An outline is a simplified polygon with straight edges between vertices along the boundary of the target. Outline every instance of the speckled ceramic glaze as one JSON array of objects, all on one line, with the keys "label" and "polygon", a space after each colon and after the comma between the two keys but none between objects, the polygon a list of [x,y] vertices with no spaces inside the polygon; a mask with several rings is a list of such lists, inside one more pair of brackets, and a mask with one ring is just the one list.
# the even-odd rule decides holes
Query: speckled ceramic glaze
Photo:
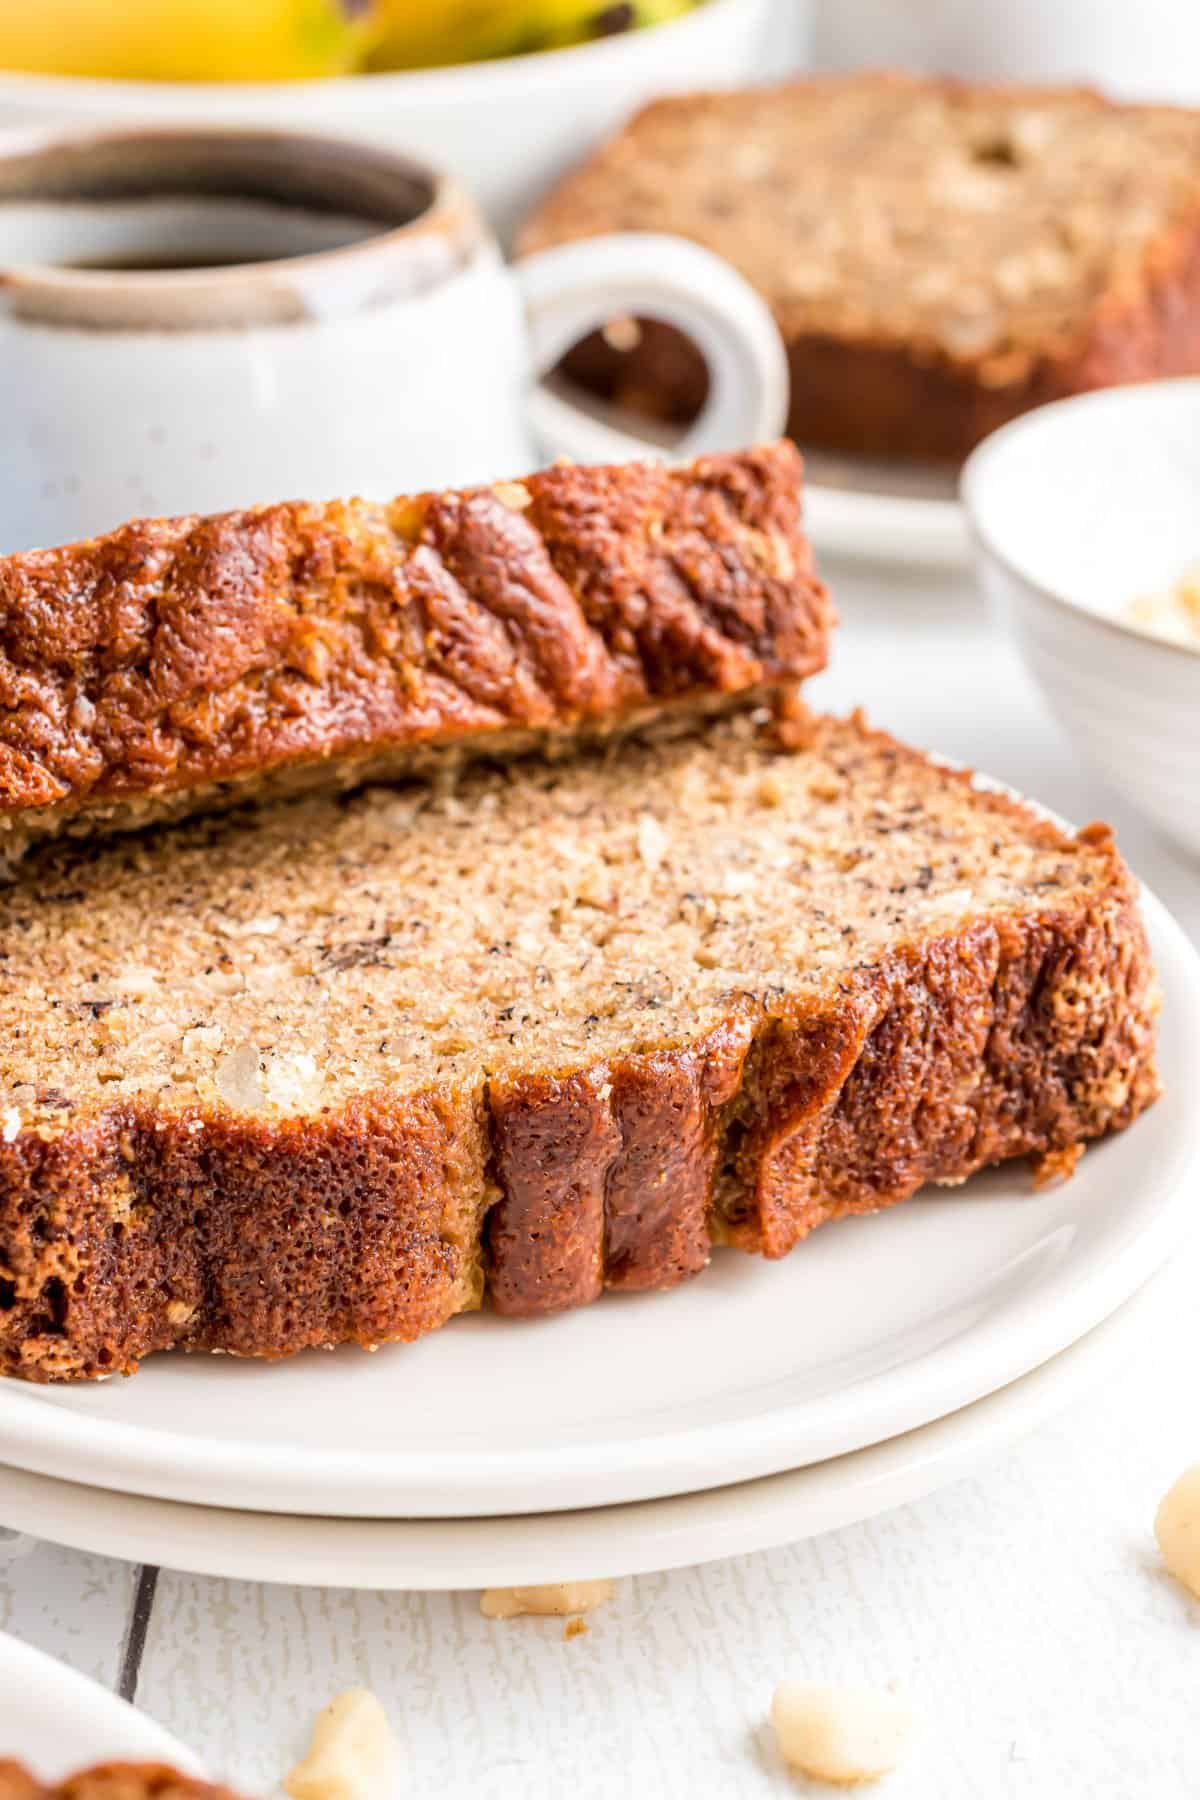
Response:
[{"label": "speckled ceramic glaze", "polygon": [[[296,132],[152,128],[9,137],[0,158],[0,552],[92,535],[131,516],[211,511],[286,497],[381,496],[520,474],[539,458],[529,407],[533,382],[577,336],[618,312],[642,311],[673,319],[702,345],[714,372],[713,395],[682,449],[685,455],[776,435],[783,421],[787,377],[777,332],[763,303],[734,271],[694,245],[663,237],[602,238],[507,266],[471,198],[452,180],[394,151]],[[573,424],[568,447],[550,426],[548,449],[602,457],[647,451],[565,410]]]}]

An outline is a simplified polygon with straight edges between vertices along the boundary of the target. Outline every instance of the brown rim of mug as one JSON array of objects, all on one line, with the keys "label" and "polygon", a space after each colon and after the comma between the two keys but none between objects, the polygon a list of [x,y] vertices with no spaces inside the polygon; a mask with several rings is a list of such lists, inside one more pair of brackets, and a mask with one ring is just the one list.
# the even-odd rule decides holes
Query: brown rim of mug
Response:
[{"label": "brown rim of mug", "polygon": [[0,306],[31,322],[96,330],[215,330],[291,324],[358,313],[433,290],[466,266],[489,236],[474,200],[453,179],[410,156],[338,135],[257,127],[149,126],[6,133],[0,140],[0,210],[12,203],[62,200],[107,203],[195,198],[224,198],[355,215],[377,228],[351,244],[264,261],[185,269],[103,270],[34,263],[0,268]]}]

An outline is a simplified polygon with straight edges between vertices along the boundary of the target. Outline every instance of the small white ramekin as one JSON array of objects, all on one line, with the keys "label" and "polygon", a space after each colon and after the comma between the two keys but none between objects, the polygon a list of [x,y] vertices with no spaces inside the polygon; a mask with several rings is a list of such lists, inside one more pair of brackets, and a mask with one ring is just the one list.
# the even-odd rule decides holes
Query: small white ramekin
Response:
[{"label": "small white ramekin", "polygon": [[1184,379],[1106,390],[1041,408],[999,430],[973,453],[962,472],[961,492],[982,582],[1058,718],[1082,752],[1109,782],[1178,843],[1200,856],[1200,650],[1149,635],[1124,615],[1135,598],[1162,591],[1200,562],[1200,379]]}]

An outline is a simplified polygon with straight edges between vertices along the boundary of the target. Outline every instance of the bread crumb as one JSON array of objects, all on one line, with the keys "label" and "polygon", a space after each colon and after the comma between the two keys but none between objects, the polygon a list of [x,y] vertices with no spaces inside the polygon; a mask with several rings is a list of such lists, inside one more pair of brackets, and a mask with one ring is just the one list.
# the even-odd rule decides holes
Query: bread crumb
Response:
[{"label": "bread crumb", "polygon": [[21,1115],[16,1107],[8,1107],[0,1117],[0,1139],[6,1143],[12,1143],[18,1136],[21,1129]]},{"label": "bread crumb", "polygon": [[243,920],[225,916],[214,921],[214,929],[223,935],[238,939],[277,935],[282,924],[282,919],[277,913]]},{"label": "bread crumb", "polygon": [[588,1633],[589,1627],[583,1618],[577,1616],[569,1619],[564,1629],[564,1640],[569,1641],[577,1637]]},{"label": "bread crumb", "polygon": [[504,481],[493,484],[492,492],[509,510],[520,511],[527,509],[532,503],[532,496],[528,488],[519,482]]},{"label": "bread crumb", "polygon": [[1033,1186],[1037,1190],[1066,1181],[1073,1175],[1084,1154],[1085,1146],[1082,1142],[1046,1151],[1035,1159],[1033,1165]]},{"label": "bread crumb", "polygon": [[894,1694],[869,1688],[829,1686],[802,1682],[784,1682],[775,1689],[771,1714],[780,1751],[789,1766],[818,1781],[845,1787],[873,1782],[896,1767],[911,1735],[912,1718],[905,1704]]},{"label": "bread crumb", "polygon": [[808,748],[813,743],[817,729],[817,720],[797,686],[787,687],[776,699],[772,719],[775,740],[782,749],[795,752]]},{"label": "bread crumb", "polygon": [[566,1616],[588,1612],[610,1600],[613,1594],[613,1582],[609,1578],[590,1581],[490,1589],[482,1592],[479,1609],[486,1618],[507,1619],[519,1616]]},{"label": "bread crumb", "polygon": [[667,834],[660,822],[651,813],[642,813],[638,819],[636,829],[638,855],[643,864],[652,871],[661,867],[668,845]]},{"label": "bread crumb", "polygon": [[371,1691],[359,1688],[342,1692],[324,1708],[315,1721],[308,1753],[287,1775],[282,1785],[293,1800],[389,1800],[396,1758],[396,1744],[380,1702]]},{"label": "bread crumb", "polygon": [[1187,1469],[1177,1480],[1163,1499],[1157,1511],[1154,1527],[1156,1540],[1169,1573],[1193,1596],[1200,1600],[1200,1463]]},{"label": "bread crumb", "polygon": [[125,996],[135,999],[143,998],[157,993],[160,985],[157,975],[150,969],[131,965],[116,975],[112,983],[113,990]]}]

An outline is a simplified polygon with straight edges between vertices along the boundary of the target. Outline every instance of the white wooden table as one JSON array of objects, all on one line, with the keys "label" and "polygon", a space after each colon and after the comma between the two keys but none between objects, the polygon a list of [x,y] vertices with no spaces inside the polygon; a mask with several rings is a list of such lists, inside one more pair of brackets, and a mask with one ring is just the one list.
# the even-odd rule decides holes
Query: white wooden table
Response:
[{"label": "white wooden table", "polygon": [[[269,1793],[302,1744],[312,1715],[340,1687],[366,1681],[388,1705],[404,1749],[403,1792],[461,1800],[761,1798],[803,1791],[778,1766],[764,1719],[773,1683],[786,1673],[904,1683],[925,1723],[920,1746],[884,1792],[928,1800],[1193,1800],[1200,1795],[1200,1613],[1158,1569],[1149,1525],[1161,1491],[1200,1451],[1200,1320],[1179,1280],[1161,1327],[1115,1382],[969,1480],[880,1519],[787,1549],[627,1583],[586,1635],[565,1643],[560,1622],[485,1623],[473,1595],[397,1596],[259,1586],[142,1569],[0,1533],[0,1625],[123,1692],[196,1749],[212,1768],[249,1792]],[[1131,859],[1200,942],[1200,871],[1174,856],[1080,769],[965,580],[859,570],[831,570],[844,620],[835,669],[821,684],[829,706],[864,702],[878,722],[1030,790],[1069,817],[1110,816]]]}]

